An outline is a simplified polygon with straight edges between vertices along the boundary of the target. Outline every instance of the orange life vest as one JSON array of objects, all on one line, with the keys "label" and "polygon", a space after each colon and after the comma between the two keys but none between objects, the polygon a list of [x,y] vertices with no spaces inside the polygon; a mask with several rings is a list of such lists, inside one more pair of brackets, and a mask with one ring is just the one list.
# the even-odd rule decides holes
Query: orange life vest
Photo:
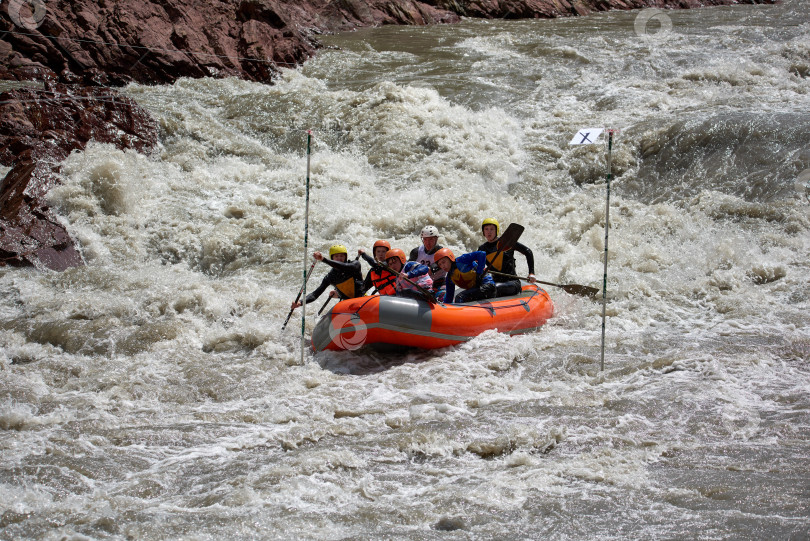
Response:
[{"label": "orange life vest", "polygon": [[395,288],[396,276],[384,270],[371,269],[370,274],[372,283],[380,295],[394,295],[396,292]]}]

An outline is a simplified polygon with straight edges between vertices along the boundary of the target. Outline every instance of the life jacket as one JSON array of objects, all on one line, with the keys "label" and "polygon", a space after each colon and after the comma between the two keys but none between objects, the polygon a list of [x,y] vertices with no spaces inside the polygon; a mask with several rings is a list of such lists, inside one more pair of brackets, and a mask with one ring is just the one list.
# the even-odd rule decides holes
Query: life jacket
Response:
[{"label": "life jacket", "polygon": [[380,269],[380,270],[371,268],[370,273],[372,283],[380,295],[393,295],[397,292],[395,286],[397,277],[385,270]]},{"label": "life jacket", "polygon": [[353,298],[357,296],[357,292],[363,288],[358,286],[357,282],[354,277],[350,277],[339,283],[334,284],[334,286],[338,291],[344,299],[348,299]]},{"label": "life jacket", "polygon": [[479,275],[475,268],[466,272],[461,271],[454,265],[450,275],[451,280],[458,286],[463,289],[469,289],[479,286]]},{"label": "life jacket", "polygon": [[513,275],[516,271],[516,266],[514,254],[514,250],[503,251],[499,252],[497,249],[497,240],[490,243],[486,243],[480,246],[479,250],[487,252],[486,258],[488,267],[492,270]]},{"label": "life jacket", "polygon": [[428,255],[423,244],[418,247],[416,261],[421,264],[428,266],[431,270],[432,281],[438,283],[444,280],[446,273],[445,271],[441,269],[433,270],[435,266],[434,255],[441,248],[438,244],[432,249],[433,253]]},{"label": "life jacket", "polygon": [[335,287],[342,299],[348,299],[363,295],[364,291],[360,263],[356,260],[343,263],[329,260],[323,260],[332,268],[325,279],[331,285]]}]

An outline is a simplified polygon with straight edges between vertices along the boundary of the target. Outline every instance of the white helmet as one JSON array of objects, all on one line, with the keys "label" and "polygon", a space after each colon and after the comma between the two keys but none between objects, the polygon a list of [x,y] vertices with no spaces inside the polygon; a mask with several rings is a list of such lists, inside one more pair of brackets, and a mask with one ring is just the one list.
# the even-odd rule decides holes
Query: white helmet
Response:
[{"label": "white helmet", "polygon": [[421,238],[432,237],[438,237],[439,233],[438,229],[432,225],[426,225],[421,231]]}]

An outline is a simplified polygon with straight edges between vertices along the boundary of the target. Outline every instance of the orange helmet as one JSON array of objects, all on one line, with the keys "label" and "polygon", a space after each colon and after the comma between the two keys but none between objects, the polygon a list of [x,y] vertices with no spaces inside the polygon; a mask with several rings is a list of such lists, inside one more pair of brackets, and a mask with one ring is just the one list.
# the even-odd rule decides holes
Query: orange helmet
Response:
[{"label": "orange helmet", "polygon": [[373,247],[373,251],[377,249],[376,248],[380,247],[384,247],[388,250],[392,249],[391,248],[390,243],[384,240],[378,240],[374,243]]},{"label": "orange helmet", "polygon": [[448,248],[442,248],[436,252],[433,257],[434,262],[436,263],[444,257],[448,257],[451,261],[455,262],[455,257],[452,251]]},{"label": "orange helmet", "polygon": [[396,257],[399,258],[403,266],[406,264],[407,259],[403,250],[399,249],[390,249],[385,255],[385,260]]}]

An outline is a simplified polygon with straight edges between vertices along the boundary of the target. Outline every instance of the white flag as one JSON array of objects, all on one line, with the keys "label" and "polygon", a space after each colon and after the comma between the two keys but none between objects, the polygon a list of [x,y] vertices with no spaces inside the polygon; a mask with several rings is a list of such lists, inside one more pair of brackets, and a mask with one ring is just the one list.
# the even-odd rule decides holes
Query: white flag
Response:
[{"label": "white flag", "polygon": [[573,145],[596,144],[599,137],[604,130],[604,128],[590,128],[586,129],[583,129],[578,132],[571,141],[568,145]]}]

